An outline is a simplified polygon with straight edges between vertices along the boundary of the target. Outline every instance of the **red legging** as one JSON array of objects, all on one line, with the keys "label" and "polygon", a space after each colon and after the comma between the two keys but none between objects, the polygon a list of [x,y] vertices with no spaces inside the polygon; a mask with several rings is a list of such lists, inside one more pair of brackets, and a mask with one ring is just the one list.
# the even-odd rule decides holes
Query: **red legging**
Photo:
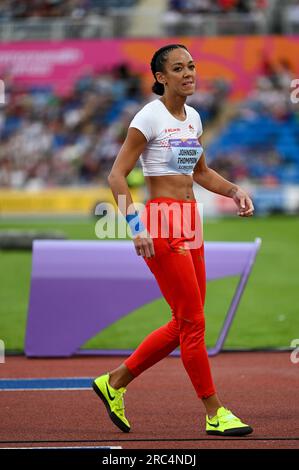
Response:
[{"label": "red legging", "polygon": [[[147,221],[143,215],[142,219],[152,236],[153,229],[151,225],[152,213],[149,217],[149,207],[154,203],[159,207],[161,216],[158,224],[159,236],[153,239],[155,251],[155,256],[151,258],[143,258],[154,275],[162,293],[172,310],[172,320],[147,336],[131,356],[124,363],[135,378],[144,371],[168,355],[180,345],[182,361],[199,398],[207,398],[215,393],[215,389],[212,378],[204,339],[205,329],[204,307],[206,286],[206,281],[204,257],[204,246],[203,242],[197,248],[187,244],[192,240],[191,233],[181,231],[180,236],[174,236],[172,231],[178,219],[174,223],[174,217],[168,206],[176,202],[179,208],[188,205],[188,209],[191,209],[191,228],[199,227],[196,223],[200,222],[200,218],[195,201],[179,201],[169,198],[158,198],[147,201],[146,208]],[[170,214],[169,221],[169,234],[166,238],[161,236],[161,221],[166,219],[166,213]],[[182,227],[187,223],[181,219]]]}]

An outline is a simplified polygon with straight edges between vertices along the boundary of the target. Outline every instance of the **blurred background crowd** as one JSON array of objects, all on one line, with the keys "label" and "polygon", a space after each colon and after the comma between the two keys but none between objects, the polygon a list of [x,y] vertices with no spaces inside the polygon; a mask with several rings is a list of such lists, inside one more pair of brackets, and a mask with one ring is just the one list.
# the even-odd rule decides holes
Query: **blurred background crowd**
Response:
[{"label": "blurred background crowd", "polygon": [[85,38],[109,36],[126,37],[144,37],[170,35],[185,35],[258,34],[293,34],[299,32],[299,0],[286,0],[282,2],[278,0],[21,0],[1,0],[0,5],[0,40],[10,40],[48,38],[56,39],[67,38]]},{"label": "blurred background crowd", "polygon": [[8,87],[8,77],[6,77],[6,105],[0,112],[0,186],[20,188],[25,187],[35,188],[52,187],[56,185],[73,185],[93,183],[106,184],[106,176],[123,141],[130,120],[144,99],[141,90],[139,77],[135,75],[124,65],[120,65],[109,73],[83,76],[75,83],[72,92],[65,97],[55,94],[50,86],[43,87],[39,86],[25,89],[11,81]]},{"label": "blurred background crowd", "polygon": [[[56,94],[50,86],[23,88],[9,77],[5,76],[6,92],[6,104],[0,111],[0,186],[10,188],[39,188],[66,185],[106,184],[106,178],[125,136],[132,116],[149,100],[157,97],[145,94],[141,85],[141,78],[123,63],[107,73],[84,75],[74,84],[72,92],[64,97]],[[295,77],[288,63],[283,61],[275,68],[265,61],[255,86],[246,98],[236,103],[230,102],[230,85],[222,79],[202,84],[188,102],[198,110],[202,118],[204,129],[210,130],[211,135],[206,146],[206,153],[210,164],[227,178],[237,181],[248,179],[264,184],[299,183],[299,105],[290,101],[290,81]]]},{"label": "blurred background crowd", "polygon": [[[111,7],[120,7],[131,6],[137,2],[137,0],[46,0],[26,0],[22,1],[14,0],[3,0],[0,7],[1,17],[12,18],[24,18],[33,16],[40,17],[59,17],[67,15],[74,16],[85,15],[90,12],[99,13],[105,13],[105,9]],[[268,0],[174,0],[169,0],[167,6],[168,10],[174,10],[181,13],[200,13],[229,12],[234,11],[246,13],[250,12],[256,9],[263,9],[267,7]]]}]

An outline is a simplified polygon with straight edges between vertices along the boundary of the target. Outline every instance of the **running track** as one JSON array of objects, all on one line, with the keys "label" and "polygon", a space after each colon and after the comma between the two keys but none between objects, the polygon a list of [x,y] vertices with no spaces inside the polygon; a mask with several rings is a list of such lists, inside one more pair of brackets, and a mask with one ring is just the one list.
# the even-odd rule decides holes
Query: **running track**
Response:
[{"label": "running track", "polygon": [[[0,448],[6,447],[120,446],[124,449],[163,449],[242,448],[267,449],[276,448],[299,449],[299,426],[298,387],[299,365],[291,363],[289,352],[270,352],[230,353],[226,352],[210,359],[215,381],[220,397],[226,406],[254,427],[255,432],[250,436],[241,438],[225,438],[206,435],[204,431],[204,410],[193,389],[179,358],[168,357],[147,371],[129,385],[126,397],[126,412],[133,430],[128,434],[122,433],[111,423],[102,404],[90,387],[92,378],[116,367],[123,359],[112,357],[76,357],[68,359],[28,359],[22,356],[8,356],[5,364],[0,364]],[[60,379],[58,380],[31,380],[31,379]]]}]

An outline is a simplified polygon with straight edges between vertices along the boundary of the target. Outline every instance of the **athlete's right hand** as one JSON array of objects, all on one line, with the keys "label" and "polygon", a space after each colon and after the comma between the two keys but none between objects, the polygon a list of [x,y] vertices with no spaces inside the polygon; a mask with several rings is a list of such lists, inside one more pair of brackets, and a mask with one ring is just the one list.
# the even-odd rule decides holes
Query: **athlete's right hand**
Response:
[{"label": "athlete's right hand", "polygon": [[141,256],[149,258],[155,255],[153,241],[146,229],[145,231],[141,232],[133,237],[133,240],[135,247],[136,252],[138,256]]}]

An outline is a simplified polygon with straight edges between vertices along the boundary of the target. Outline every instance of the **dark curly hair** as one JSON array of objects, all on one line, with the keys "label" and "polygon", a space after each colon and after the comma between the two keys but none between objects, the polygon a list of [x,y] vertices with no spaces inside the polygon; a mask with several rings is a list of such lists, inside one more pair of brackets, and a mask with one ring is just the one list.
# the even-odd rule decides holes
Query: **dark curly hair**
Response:
[{"label": "dark curly hair", "polygon": [[167,60],[169,52],[173,51],[171,50],[182,48],[188,51],[185,45],[177,44],[171,44],[163,47],[156,51],[153,56],[151,62],[151,70],[155,79],[155,83],[152,87],[152,91],[156,94],[162,96],[164,93],[164,85],[158,82],[155,76],[156,72],[164,72],[164,65]]}]

